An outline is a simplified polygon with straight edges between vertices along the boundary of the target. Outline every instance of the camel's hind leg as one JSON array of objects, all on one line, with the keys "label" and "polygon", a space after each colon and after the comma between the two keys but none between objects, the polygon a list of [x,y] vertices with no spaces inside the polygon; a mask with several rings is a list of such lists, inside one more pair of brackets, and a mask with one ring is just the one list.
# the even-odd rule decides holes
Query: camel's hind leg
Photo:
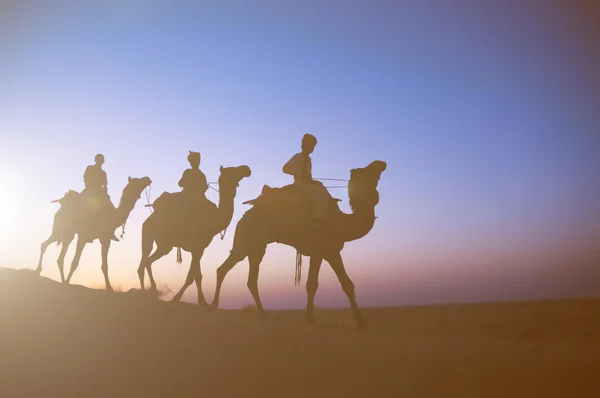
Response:
[{"label": "camel's hind leg", "polygon": [[[162,246],[158,245],[154,253],[148,257],[146,261],[145,268],[148,273],[151,285],[150,288],[151,291],[157,291],[157,286],[153,276],[151,267],[154,262],[168,254],[169,254],[173,247],[171,246]],[[143,273],[141,276],[143,281]]]},{"label": "camel's hind leg", "polygon": [[249,264],[249,272],[247,285],[255,301],[257,308],[258,312],[262,315],[266,315],[260,299],[258,288],[258,284],[259,268],[265,254],[266,247],[260,247],[258,248],[253,248],[248,256]]},{"label": "camel's hind leg", "polygon": [[244,254],[235,254],[232,252],[222,265],[217,269],[217,281],[213,301],[211,305],[211,309],[215,310],[219,306],[220,291],[224,280],[228,272],[238,263],[243,260],[247,256]]},{"label": "camel's hind leg", "polygon": [[79,236],[78,237],[76,247],[76,251],[74,257],[72,261],[70,270],[67,278],[66,279],[66,283],[69,284],[72,277],[75,271],[78,267],[81,257],[83,251],[87,243],[86,241]]},{"label": "camel's hind leg", "polygon": [[144,222],[142,229],[142,254],[140,262],[138,269],[138,274],[140,282],[140,286],[141,290],[144,290],[144,285],[145,273],[146,265],[153,248],[154,241],[150,234],[148,225]]},{"label": "camel's hind leg", "polygon": [[48,239],[41,244],[40,255],[38,265],[36,270],[34,271],[39,275],[41,272],[43,259],[45,252],[50,244],[59,240],[59,237],[55,237],[54,235],[51,235]]},{"label": "camel's hind leg", "polygon": [[65,283],[66,281],[64,274],[64,260],[69,246],[73,240],[74,238],[74,234],[70,234],[70,235],[63,237],[61,251],[57,260],[57,262],[62,283]]},{"label": "camel's hind leg", "polygon": [[358,328],[365,329],[369,326],[363,317],[356,301],[353,282],[350,279],[346,272],[340,253],[335,253],[326,257],[326,258],[339,280],[343,290],[346,294],[349,300]]},{"label": "camel's hind leg", "polygon": [[192,253],[192,259],[190,263],[190,267],[185,281],[183,286],[178,292],[172,299],[173,302],[179,302],[187,288],[195,281],[197,286],[198,294],[198,305],[206,305],[206,301],[203,294],[201,286],[202,276],[200,266],[200,261],[203,254],[204,250]]},{"label": "camel's hind leg", "polygon": [[314,315],[314,300],[318,287],[318,278],[323,259],[319,257],[310,256],[309,272],[306,285],[307,297],[307,304],[305,317],[307,322],[312,324],[316,323]]}]

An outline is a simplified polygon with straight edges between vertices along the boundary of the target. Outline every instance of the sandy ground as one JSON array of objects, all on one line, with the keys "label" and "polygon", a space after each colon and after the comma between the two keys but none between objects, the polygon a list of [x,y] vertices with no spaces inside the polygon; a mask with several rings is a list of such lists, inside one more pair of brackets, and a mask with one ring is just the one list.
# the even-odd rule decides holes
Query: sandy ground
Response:
[{"label": "sandy ground", "polygon": [[372,328],[366,331],[356,331],[349,310],[320,310],[316,313],[319,326],[304,325],[301,311],[277,311],[262,319],[250,310],[208,312],[192,304],[163,302],[141,292],[109,293],[80,286],[66,286],[28,272],[0,268],[0,397],[393,397],[600,397],[600,299],[364,309]]}]

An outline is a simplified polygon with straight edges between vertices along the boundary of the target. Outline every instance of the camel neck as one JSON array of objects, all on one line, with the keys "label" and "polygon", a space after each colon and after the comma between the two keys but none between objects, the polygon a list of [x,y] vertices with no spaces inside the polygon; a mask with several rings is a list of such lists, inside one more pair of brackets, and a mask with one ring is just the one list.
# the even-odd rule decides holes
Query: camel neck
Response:
[{"label": "camel neck", "polygon": [[232,219],[234,210],[234,201],[236,193],[236,188],[226,187],[219,184],[219,208],[218,206],[219,213],[218,232],[224,230],[230,223]]},{"label": "camel neck", "polygon": [[363,209],[358,209],[350,214],[341,213],[340,221],[338,224],[337,232],[344,242],[348,242],[362,238],[370,232],[374,225],[375,219],[374,207],[370,207]]},{"label": "camel neck", "polygon": [[134,207],[135,207],[136,200],[130,197],[125,197],[126,190],[124,190],[119,206],[116,209],[115,228],[116,228],[125,223]]}]

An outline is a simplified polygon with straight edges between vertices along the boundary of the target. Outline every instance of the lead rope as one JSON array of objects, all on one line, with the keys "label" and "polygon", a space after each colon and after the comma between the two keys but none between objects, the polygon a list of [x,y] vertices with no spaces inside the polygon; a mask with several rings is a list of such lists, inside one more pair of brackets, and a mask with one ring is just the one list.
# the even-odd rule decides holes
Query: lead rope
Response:
[{"label": "lead rope", "polygon": [[147,201],[147,206],[150,210],[151,213],[153,213],[152,205],[150,202],[151,195],[152,185],[148,185],[150,186],[146,188],[144,192],[145,192],[145,196]]}]

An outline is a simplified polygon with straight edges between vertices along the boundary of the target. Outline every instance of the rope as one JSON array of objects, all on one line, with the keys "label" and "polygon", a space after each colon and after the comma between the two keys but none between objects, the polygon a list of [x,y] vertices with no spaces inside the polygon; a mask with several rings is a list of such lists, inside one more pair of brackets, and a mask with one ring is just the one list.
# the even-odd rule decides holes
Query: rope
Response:
[{"label": "rope", "polygon": [[215,188],[210,185],[209,184],[209,188],[215,191],[215,192],[219,192],[219,190]]},{"label": "rope", "polygon": [[348,182],[350,180],[345,179],[327,178],[315,178],[313,177],[314,180],[332,181],[344,182]]},{"label": "rope", "polygon": [[336,188],[346,188],[349,186],[325,186],[325,188],[329,189]]},{"label": "rope", "polygon": [[125,233],[125,231],[126,221],[122,224],[121,228],[122,226],[122,232],[120,236],[121,240],[122,239]]},{"label": "rope", "polygon": [[144,190],[146,199],[147,201],[147,205],[144,207],[148,207],[151,213],[153,213],[152,205],[150,201],[151,195],[152,185],[148,185],[150,186],[148,187]]}]

